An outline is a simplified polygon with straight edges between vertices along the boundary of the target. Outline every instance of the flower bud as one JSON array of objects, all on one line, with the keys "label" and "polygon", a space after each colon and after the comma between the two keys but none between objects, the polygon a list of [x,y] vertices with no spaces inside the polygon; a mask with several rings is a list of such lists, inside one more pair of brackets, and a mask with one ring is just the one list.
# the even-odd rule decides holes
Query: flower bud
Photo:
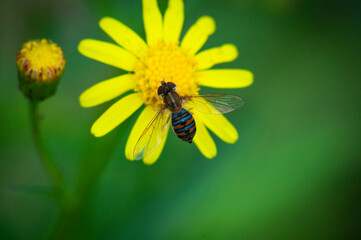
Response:
[{"label": "flower bud", "polygon": [[18,70],[19,87],[26,97],[34,101],[40,101],[45,99],[55,93],[59,82],[65,68],[66,61],[62,49],[56,44],[46,39],[39,40],[27,41],[17,53],[16,62]]}]

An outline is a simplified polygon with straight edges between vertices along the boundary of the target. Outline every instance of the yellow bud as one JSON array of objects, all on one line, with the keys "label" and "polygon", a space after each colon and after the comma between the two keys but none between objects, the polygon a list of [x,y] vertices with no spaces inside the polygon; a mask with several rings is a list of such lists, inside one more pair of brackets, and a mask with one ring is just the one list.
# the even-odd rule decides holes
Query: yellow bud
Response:
[{"label": "yellow bud", "polygon": [[16,62],[19,74],[18,76],[20,89],[28,99],[36,101],[43,100],[55,93],[58,84],[65,68],[66,61],[62,49],[56,44],[46,39],[39,40],[27,41],[17,53]]}]

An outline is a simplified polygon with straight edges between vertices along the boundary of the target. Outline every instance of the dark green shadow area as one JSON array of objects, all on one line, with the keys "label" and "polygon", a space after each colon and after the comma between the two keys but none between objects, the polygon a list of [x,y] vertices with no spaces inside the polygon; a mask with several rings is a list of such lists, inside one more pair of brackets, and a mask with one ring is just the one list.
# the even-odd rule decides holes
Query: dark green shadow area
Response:
[{"label": "dark green shadow area", "polygon": [[[235,62],[218,65],[214,68],[242,68],[251,70],[255,76],[255,83],[248,88],[231,90],[202,88],[201,93],[228,93],[242,96],[247,101],[243,108],[226,116],[239,130],[239,140],[233,145],[226,144],[213,135],[217,145],[217,157],[211,160],[204,158],[195,146],[182,143],[171,133],[160,159],[152,166],[126,160],[124,156],[125,143],[139,112],[106,137],[95,139],[90,133],[90,126],[111,103],[84,110],[79,106],[78,97],[87,88],[100,81],[119,75],[121,71],[86,58],[78,53],[77,46],[81,39],[88,38],[112,41],[98,26],[98,20],[104,16],[111,16],[120,20],[144,37],[141,7],[141,1],[112,0],[70,1],[33,1],[17,0],[0,2],[0,222],[0,239],[40,239],[48,234],[58,215],[58,208],[49,196],[50,181],[33,148],[28,118],[27,103],[17,88],[15,54],[22,43],[30,39],[44,37],[51,38],[63,48],[67,58],[67,67],[56,95],[42,105],[44,140],[64,173],[67,185],[74,191],[78,188],[84,194],[91,191],[82,212],[65,222],[67,226],[80,224],[81,228],[65,228],[85,239],[356,239],[360,234],[360,154],[359,141],[360,133],[361,18],[359,12],[360,4],[355,1],[295,1],[259,0],[237,1],[197,0],[185,1],[185,21],[182,35],[201,15],[209,15],[215,18],[218,28],[203,48],[208,48],[234,42],[239,51],[239,58]],[[87,186],[78,183],[95,176],[99,180]],[[168,1],[160,0],[161,10],[165,10]],[[109,161],[103,162],[109,156]]]}]

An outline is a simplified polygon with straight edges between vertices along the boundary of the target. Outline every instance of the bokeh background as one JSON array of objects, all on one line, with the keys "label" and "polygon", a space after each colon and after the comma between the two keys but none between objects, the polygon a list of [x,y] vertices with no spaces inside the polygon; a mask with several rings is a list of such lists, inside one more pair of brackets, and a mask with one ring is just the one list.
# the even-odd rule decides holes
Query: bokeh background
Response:
[{"label": "bokeh background", "polygon": [[[255,75],[255,83],[248,88],[232,90],[201,89],[202,93],[220,92],[241,95],[246,101],[245,107],[227,116],[239,131],[239,140],[233,145],[228,145],[215,137],[218,153],[216,158],[209,160],[202,156],[194,145],[182,143],[171,133],[161,158],[152,166],[126,160],[123,154],[127,137],[140,111],[107,136],[97,139],[90,135],[90,126],[111,103],[89,109],[82,109],[77,102],[80,93],[97,82],[121,74],[119,70],[84,57],[77,52],[77,45],[81,39],[88,38],[112,41],[97,25],[101,17],[110,16],[120,20],[144,37],[141,0],[0,0],[0,239],[41,239],[49,236],[65,239],[334,239],[358,239],[361,235],[361,179],[360,136],[361,10],[359,1],[265,0],[185,0],[185,22],[182,34],[202,15],[210,15],[216,19],[217,29],[204,48],[214,47],[227,42],[235,44],[239,50],[239,58],[234,62],[215,66],[250,69]],[[25,41],[37,38],[50,38],[62,47],[67,57],[67,67],[56,95],[40,105],[43,116],[42,126],[46,143],[64,174],[69,189],[79,189],[87,197],[69,213],[59,218],[59,209],[49,194],[51,190],[50,180],[34,149],[28,118],[27,102],[17,88],[15,53]],[[163,13],[167,5],[167,0],[158,0]]]}]

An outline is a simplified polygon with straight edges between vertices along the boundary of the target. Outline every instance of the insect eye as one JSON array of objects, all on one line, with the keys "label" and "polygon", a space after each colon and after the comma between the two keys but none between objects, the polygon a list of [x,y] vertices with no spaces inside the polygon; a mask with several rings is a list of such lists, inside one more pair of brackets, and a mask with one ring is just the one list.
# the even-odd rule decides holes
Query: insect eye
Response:
[{"label": "insect eye", "polygon": [[177,86],[173,83],[171,82],[169,82],[168,81],[167,86],[169,89],[172,89]]},{"label": "insect eye", "polygon": [[157,92],[159,96],[162,94],[163,94],[163,97],[166,90],[164,86],[161,86],[159,87]]}]

